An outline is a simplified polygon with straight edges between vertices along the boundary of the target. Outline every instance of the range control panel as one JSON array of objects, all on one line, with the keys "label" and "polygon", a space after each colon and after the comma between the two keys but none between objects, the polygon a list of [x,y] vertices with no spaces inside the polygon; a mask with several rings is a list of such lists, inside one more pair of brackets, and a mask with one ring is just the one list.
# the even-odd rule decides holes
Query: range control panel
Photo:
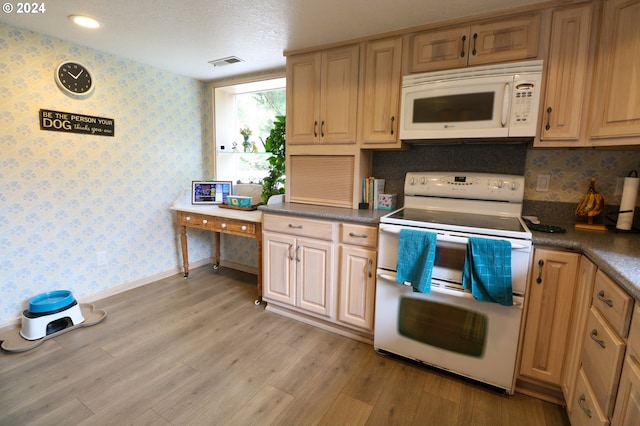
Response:
[{"label": "range control panel", "polygon": [[425,196],[455,198],[512,202],[522,203],[524,192],[524,176],[500,174],[448,172],[407,172],[404,187],[405,196]]}]

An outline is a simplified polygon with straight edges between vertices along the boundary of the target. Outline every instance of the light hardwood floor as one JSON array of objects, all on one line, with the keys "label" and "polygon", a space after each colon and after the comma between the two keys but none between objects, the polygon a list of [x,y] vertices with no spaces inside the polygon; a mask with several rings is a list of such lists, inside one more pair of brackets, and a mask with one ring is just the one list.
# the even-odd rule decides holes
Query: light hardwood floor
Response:
[{"label": "light hardwood floor", "polygon": [[108,317],[101,324],[75,330],[45,342],[40,347],[21,354],[0,353],[0,425],[250,425],[518,425],[569,425],[563,408],[519,394],[506,396],[477,384],[424,367],[376,353],[371,346],[265,311],[263,306],[254,306],[256,276],[224,268],[217,271],[207,266],[192,270],[187,280],[178,275],[95,302],[96,308],[107,310]]}]

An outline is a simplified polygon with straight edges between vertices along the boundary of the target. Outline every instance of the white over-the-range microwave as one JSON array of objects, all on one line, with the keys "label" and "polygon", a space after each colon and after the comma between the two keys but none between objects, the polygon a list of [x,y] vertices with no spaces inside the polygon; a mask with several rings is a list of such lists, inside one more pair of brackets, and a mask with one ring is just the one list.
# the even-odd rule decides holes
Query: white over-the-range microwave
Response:
[{"label": "white over-the-range microwave", "polygon": [[543,60],[482,66],[403,76],[402,99],[400,121],[400,139],[408,141],[437,139],[531,137],[536,135],[540,97]]}]

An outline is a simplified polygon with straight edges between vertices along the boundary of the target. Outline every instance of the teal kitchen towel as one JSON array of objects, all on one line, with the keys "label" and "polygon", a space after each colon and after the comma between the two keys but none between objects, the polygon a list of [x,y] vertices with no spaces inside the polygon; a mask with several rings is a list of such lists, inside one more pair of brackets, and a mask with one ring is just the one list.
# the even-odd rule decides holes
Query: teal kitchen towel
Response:
[{"label": "teal kitchen towel", "polygon": [[508,306],[513,306],[511,262],[511,244],[505,240],[488,239],[471,237],[468,241],[463,273],[462,283],[464,288],[471,291],[475,299],[484,302],[493,302]]},{"label": "teal kitchen towel", "polygon": [[403,284],[409,282],[415,291],[423,293],[429,293],[431,285],[432,271],[435,259],[437,237],[437,233],[408,229],[401,229],[399,240],[398,259],[396,277],[396,281]]}]

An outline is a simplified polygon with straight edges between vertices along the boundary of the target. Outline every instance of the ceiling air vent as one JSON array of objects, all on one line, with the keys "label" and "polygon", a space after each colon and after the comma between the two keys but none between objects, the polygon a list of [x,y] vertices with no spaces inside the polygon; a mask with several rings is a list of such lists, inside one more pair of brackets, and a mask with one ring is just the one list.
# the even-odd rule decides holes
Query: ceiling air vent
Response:
[{"label": "ceiling air vent", "polygon": [[235,56],[232,56],[215,60],[209,61],[209,63],[213,65],[215,67],[219,67],[233,64],[241,62],[243,62],[243,60]]}]

